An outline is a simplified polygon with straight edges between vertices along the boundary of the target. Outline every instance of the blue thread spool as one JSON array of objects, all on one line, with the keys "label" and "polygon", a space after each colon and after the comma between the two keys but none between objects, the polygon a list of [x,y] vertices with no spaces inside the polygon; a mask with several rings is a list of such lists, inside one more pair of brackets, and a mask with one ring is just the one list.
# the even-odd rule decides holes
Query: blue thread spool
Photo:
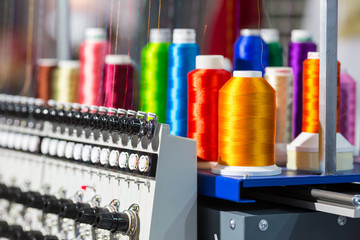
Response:
[{"label": "blue thread spool", "polygon": [[199,53],[199,47],[196,43],[196,34],[194,29],[174,29],[173,34],[173,42],[169,48],[168,76],[167,89],[167,102],[166,121],[170,126],[170,134],[186,137],[187,135],[187,107],[188,97],[187,74],[191,71],[195,69],[195,63],[196,57]]},{"label": "blue thread spool", "polygon": [[[236,42],[234,46],[234,70],[250,70],[261,71],[264,76],[265,69],[269,64],[268,45],[261,39],[259,30],[255,29],[244,29],[240,31],[241,35]],[[261,59],[261,54],[262,56],[262,62]]]}]

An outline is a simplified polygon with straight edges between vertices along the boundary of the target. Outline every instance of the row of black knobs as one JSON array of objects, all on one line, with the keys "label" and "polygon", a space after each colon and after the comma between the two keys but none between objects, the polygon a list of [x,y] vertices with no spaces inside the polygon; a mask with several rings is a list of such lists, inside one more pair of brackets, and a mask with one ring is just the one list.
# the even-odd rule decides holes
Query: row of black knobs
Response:
[{"label": "row of black knobs", "polygon": [[22,227],[19,225],[10,225],[6,222],[4,221],[0,221],[0,238],[6,238],[12,240],[57,240],[59,239],[55,236],[49,235],[43,235],[41,232],[37,231],[24,231]]},{"label": "row of black knobs", "polygon": [[113,131],[117,131],[123,133],[145,136],[149,138],[153,136],[155,129],[156,121],[152,119],[148,121],[142,118],[136,119],[138,118],[131,117],[111,115],[97,113],[81,112],[80,109],[75,110],[73,109],[68,111],[51,107],[30,105],[15,103],[0,102],[0,114],[14,117],[29,118],[33,118],[37,120],[45,120],[58,123],[65,123],[71,125],[80,126],[85,128],[88,127],[93,129],[97,129]]},{"label": "row of black knobs", "polygon": [[122,212],[109,212],[108,208],[92,207],[86,203],[81,203],[79,202],[75,203],[69,199],[58,199],[54,196],[50,195],[41,195],[40,193],[31,191],[25,192],[21,191],[21,189],[17,187],[8,187],[4,184],[0,184],[0,199],[5,199],[11,202],[21,204],[27,207],[41,210],[45,213],[49,213],[56,214],[61,217],[75,220],[81,223],[88,224],[100,229],[104,229],[113,232],[125,233],[128,229],[130,220],[127,214]]}]

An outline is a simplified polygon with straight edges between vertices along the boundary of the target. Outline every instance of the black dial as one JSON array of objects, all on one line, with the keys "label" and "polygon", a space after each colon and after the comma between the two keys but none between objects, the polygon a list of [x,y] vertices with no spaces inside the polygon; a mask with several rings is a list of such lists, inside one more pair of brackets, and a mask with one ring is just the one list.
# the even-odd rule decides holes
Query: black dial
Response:
[{"label": "black dial", "polygon": [[118,131],[122,133],[126,133],[127,129],[127,125],[129,120],[129,118],[128,118],[124,116],[120,118],[118,127]]},{"label": "black dial", "polygon": [[127,232],[127,231],[129,227],[129,218],[127,214],[122,212],[120,213],[115,212],[111,213],[109,212],[105,212],[107,213],[101,213],[97,214],[96,223],[96,227],[100,229],[104,229],[113,232],[118,232],[123,233]]},{"label": "black dial", "polygon": [[82,113],[81,121],[81,125],[84,127],[86,127],[90,126],[90,123],[91,113],[87,112],[83,112],[85,113]]},{"label": "black dial", "polygon": [[108,209],[106,208],[101,208],[97,207],[93,208],[87,207],[89,208],[81,208],[78,213],[77,220],[81,223],[92,225],[96,224],[96,222],[97,214],[101,213],[108,212]]},{"label": "black dial", "polygon": [[61,212],[62,204],[67,203],[72,203],[72,201],[68,199],[57,199],[56,197],[52,196],[53,197],[48,197],[45,201],[44,199],[43,210],[46,214],[47,213],[59,214]]},{"label": "black dial", "polygon": [[107,130],[114,131],[118,131],[119,121],[120,121],[118,117],[116,116],[110,116],[107,123]]},{"label": "black dial", "polygon": [[90,207],[90,205],[86,203],[75,203],[69,202],[61,205],[61,210],[59,215],[62,217],[72,219],[76,219],[81,208],[86,208]]}]

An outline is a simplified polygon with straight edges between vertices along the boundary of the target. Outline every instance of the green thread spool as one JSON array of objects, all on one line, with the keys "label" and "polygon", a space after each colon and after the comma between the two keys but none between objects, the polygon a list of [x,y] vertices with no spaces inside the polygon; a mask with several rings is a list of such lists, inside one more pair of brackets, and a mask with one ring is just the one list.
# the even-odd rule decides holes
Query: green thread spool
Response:
[{"label": "green thread spool", "polygon": [[279,42],[279,31],[276,29],[261,29],[261,36],[268,46],[269,58],[269,66],[283,66],[283,57],[282,52],[283,50],[281,45]]},{"label": "green thread spool", "polygon": [[78,98],[77,97],[78,91],[77,87],[78,83],[79,71],[79,61],[67,60],[63,60],[58,63],[58,69],[54,70],[52,89],[52,98],[57,101],[62,102],[77,102]]},{"label": "green thread spool", "polygon": [[150,42],[142,49],[141,56],[141,70],[140,93],[140,109],[145,112],[151,112],[156,114],[160,123],[166,123],[166,105],[167,79],[168,57],[168,49],[170,45],[171,34],[170,29],[150,29]]}]

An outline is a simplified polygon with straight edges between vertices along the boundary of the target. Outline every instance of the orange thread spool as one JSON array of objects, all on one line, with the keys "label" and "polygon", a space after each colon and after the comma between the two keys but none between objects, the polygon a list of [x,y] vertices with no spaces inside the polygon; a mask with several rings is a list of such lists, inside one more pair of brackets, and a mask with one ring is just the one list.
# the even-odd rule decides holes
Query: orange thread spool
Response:
[{"label": "orange thread spool", "polygon": [[215,55],[200,55],[196,57],[196,69],[188,73],[188,137],[197,140],[197,156],[199,161],[209,161],[216,162],[218,153],[218,108],[219,90],[231,77],[231,73],[223,69],[223,56]]},{"label": "orange thread spool", "polygon": [[[319,62],[319,54],[314,52],[309,52],[308,57],[303,63],[303,116],[302,131],[310,133],[319,133]],[[340,84],[340,62],[337,62],[337,132],[339,132],[339,106]]]},{"label": "orange thread spool", "polygon": [[[219,121],[218,148],[218,164],[228,166],[242,166],[257,167],[270,166],[275,164],[274,150],[275,144],[276,95],[275,97],[275,91],[269,83],[261,77],[261,72],[247,71],[235,71],[234,76],[220,89],[219,96],[219,102],[218,117]],[[259,73],[254,75],[250,73]],[[279,174],[278,170],[275,174]]]},{"label": "orange thread spool", "polygon": [[37,98],[41,98],[42,100],[46,101],[52,98],[51,93],[52,85],[51,85],[53,73],[57,66],[57,60],[55,59],[39,59],[38,62],[38,69],[37,90]]}]

